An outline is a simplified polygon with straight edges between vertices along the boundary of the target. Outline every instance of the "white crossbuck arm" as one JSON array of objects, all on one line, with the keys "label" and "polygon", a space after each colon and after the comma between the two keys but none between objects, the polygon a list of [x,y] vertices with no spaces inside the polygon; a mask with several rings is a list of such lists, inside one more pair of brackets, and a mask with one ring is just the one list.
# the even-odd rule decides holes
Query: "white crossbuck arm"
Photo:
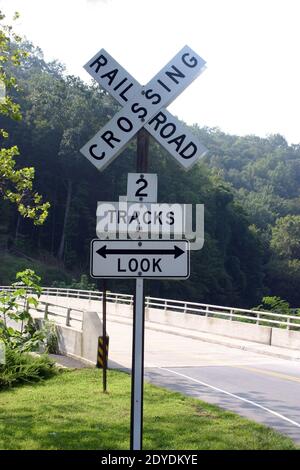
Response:
[{"label": "white crossbuck arm", "polygon": [[147,84],[144,88],[102,48],[85,66],[90,75],[124,107],[121,111],[84,146],[81,151],[99,170],[103,170],[123,149],[143,125],[147,130],[185,169],[189,169],[207,150],[190,131],[164,108],[182,92],[205,68],[205,61],[191,50],[187,45]]}]

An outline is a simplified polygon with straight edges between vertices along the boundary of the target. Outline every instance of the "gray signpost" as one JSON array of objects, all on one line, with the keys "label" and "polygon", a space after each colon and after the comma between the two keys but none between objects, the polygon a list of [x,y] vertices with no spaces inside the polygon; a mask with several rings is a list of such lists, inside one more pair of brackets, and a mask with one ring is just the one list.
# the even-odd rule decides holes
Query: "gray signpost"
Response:
[{"label": "gray signpost", "polygon": [[[102,48],[85,66],[88,73],[124,107],[81,149],[82,154],[102,172],[122,151],[131,139],[137,134],[137,174],[128,174],[127,199],[130,204],[139,202],[145,204],[157,202],[157,175],[147,173],[148,161],[149,133],[167,150],[184,169],[189,169],[208,151],[189,130],[165,109],[205,68],[205,61],[186,45],[144,88]],[[91,276],[95,278],[136,278],[136,290],[134,304],[132,362],[131,423],[131,450],[142,450],[143,410],[144,340],[144,279],[187,279],[190,274],[190,253],[188,240],[144,239],[139,235],[138,239],[124,240],[116,239],[104,240],[96,239],[91,242]]]}]

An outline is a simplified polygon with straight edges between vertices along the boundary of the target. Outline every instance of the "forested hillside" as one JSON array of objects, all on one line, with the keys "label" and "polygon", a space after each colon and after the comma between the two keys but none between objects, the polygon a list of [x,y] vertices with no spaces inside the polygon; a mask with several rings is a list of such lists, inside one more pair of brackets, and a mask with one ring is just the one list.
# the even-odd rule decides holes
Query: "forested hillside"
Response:
[{"label": "forested hillside", "polygon": [[263,249],[264,277],[264,285],[268,287],[271,293],[287,298],[294,305],[299,305],[300,299],[298,292],[298,288],[300,280],[300,145],[288,145],[285,139],[280,135],[273,135],[266,139],[254,136],[240,137],[227,135],[217,130],[198,130],[199,134],[205,138],[211,154],[204,161],[233,188],[235,200],[239,202],[247,213],[249,222],[261,241]]},{"label": "forested hillside", "polygon": [[[187,173],[177,167],[172,158],[151,138],[149,171],[159,173],[159,202],[205,203],[205,244],[201,251],[192,253],[192,271],[190,279],[184,282],[147,282],[147,291],[153,295],[227,305],[253,306],[259,303],[263,295],[279,295],[290,301],[293,306],[300,305],[300,294],[297,286],[300,279],[300,165],[300,146],[288,146],[283,137],[274,135],[265,140],[254,136],[241,137],[227,135],[218,130],[195,126],[192,128],[209,150],[208,156]],[[10,137],[2,144],[6,146],[18,145],[21,155],[18,159],[19,164],[36,167],[36,188],[51,205],[48,218],[42,227],[38,227],[19,216],[15,208],[7,202],[0,201],[0,247],[2,259],[9,253],[25,255],[30,258],[46,262],[50,270],[57,267],[57,281],[77,277],[89,271],[89,242],[95,235],[97,201],[113,201],[126,192],[127,173],[135,170],[135,141],[101,174],[79,153],[79,149],[111,118],[118,108],[118,104],[96,85],[88,86],[75,76],[67,76],[62,65],[56,62],[46,63],[40,50],[25,42],[22,46],[31,54],[14,73],[20,85],[20,91],[14,95],[22,110],[23,118],[19,123],[2,117],[0,128],[8,129]],[[132,290],[132,283],[123,281],[117,284],[110,282],[109,289]],[[4,270],[0,270],[0,284],[10,280]]]}]

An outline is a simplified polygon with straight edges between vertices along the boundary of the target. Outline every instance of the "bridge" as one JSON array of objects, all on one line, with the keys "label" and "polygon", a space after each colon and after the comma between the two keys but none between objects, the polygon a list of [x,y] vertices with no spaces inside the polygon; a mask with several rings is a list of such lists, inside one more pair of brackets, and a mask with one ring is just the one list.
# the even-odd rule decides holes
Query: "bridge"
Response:
[{"label": "bridge", "polygon": [[[290,315],[150,297],[146,297],[145,320],[145,378],[155,384],[166,387],[217,405],[274,428],[300,442],[300,410],[299,406],[300,384],[300,316]],[[95,364],[98,337],[101,333],[102,293],[97,291],[49,288],[45,286],[37,309],[30,311],[39,322],[46,318],[55,322],[58,333],[60,352],[91,365]],[[131,364],[133,295],[107,292],[107,328],[110,339],[109,367],[130,370]],[[7,286],[0,286],[0,290],[10,290]]]}]

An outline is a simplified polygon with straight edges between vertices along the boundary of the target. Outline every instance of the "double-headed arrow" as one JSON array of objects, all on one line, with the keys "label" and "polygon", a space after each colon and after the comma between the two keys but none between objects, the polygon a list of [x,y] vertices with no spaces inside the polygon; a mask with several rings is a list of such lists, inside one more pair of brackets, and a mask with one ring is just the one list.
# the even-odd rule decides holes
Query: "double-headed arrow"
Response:
[{"label": "double-headed arrow", "polygon": [[106,244],[95,252],[104,258],[106,258],[108,254],[116,255],[144,255],[148,254],[153,255],[174,255],[174,259],[179,257],[186,252],[174,244],[174,249],[108,249]]}]

